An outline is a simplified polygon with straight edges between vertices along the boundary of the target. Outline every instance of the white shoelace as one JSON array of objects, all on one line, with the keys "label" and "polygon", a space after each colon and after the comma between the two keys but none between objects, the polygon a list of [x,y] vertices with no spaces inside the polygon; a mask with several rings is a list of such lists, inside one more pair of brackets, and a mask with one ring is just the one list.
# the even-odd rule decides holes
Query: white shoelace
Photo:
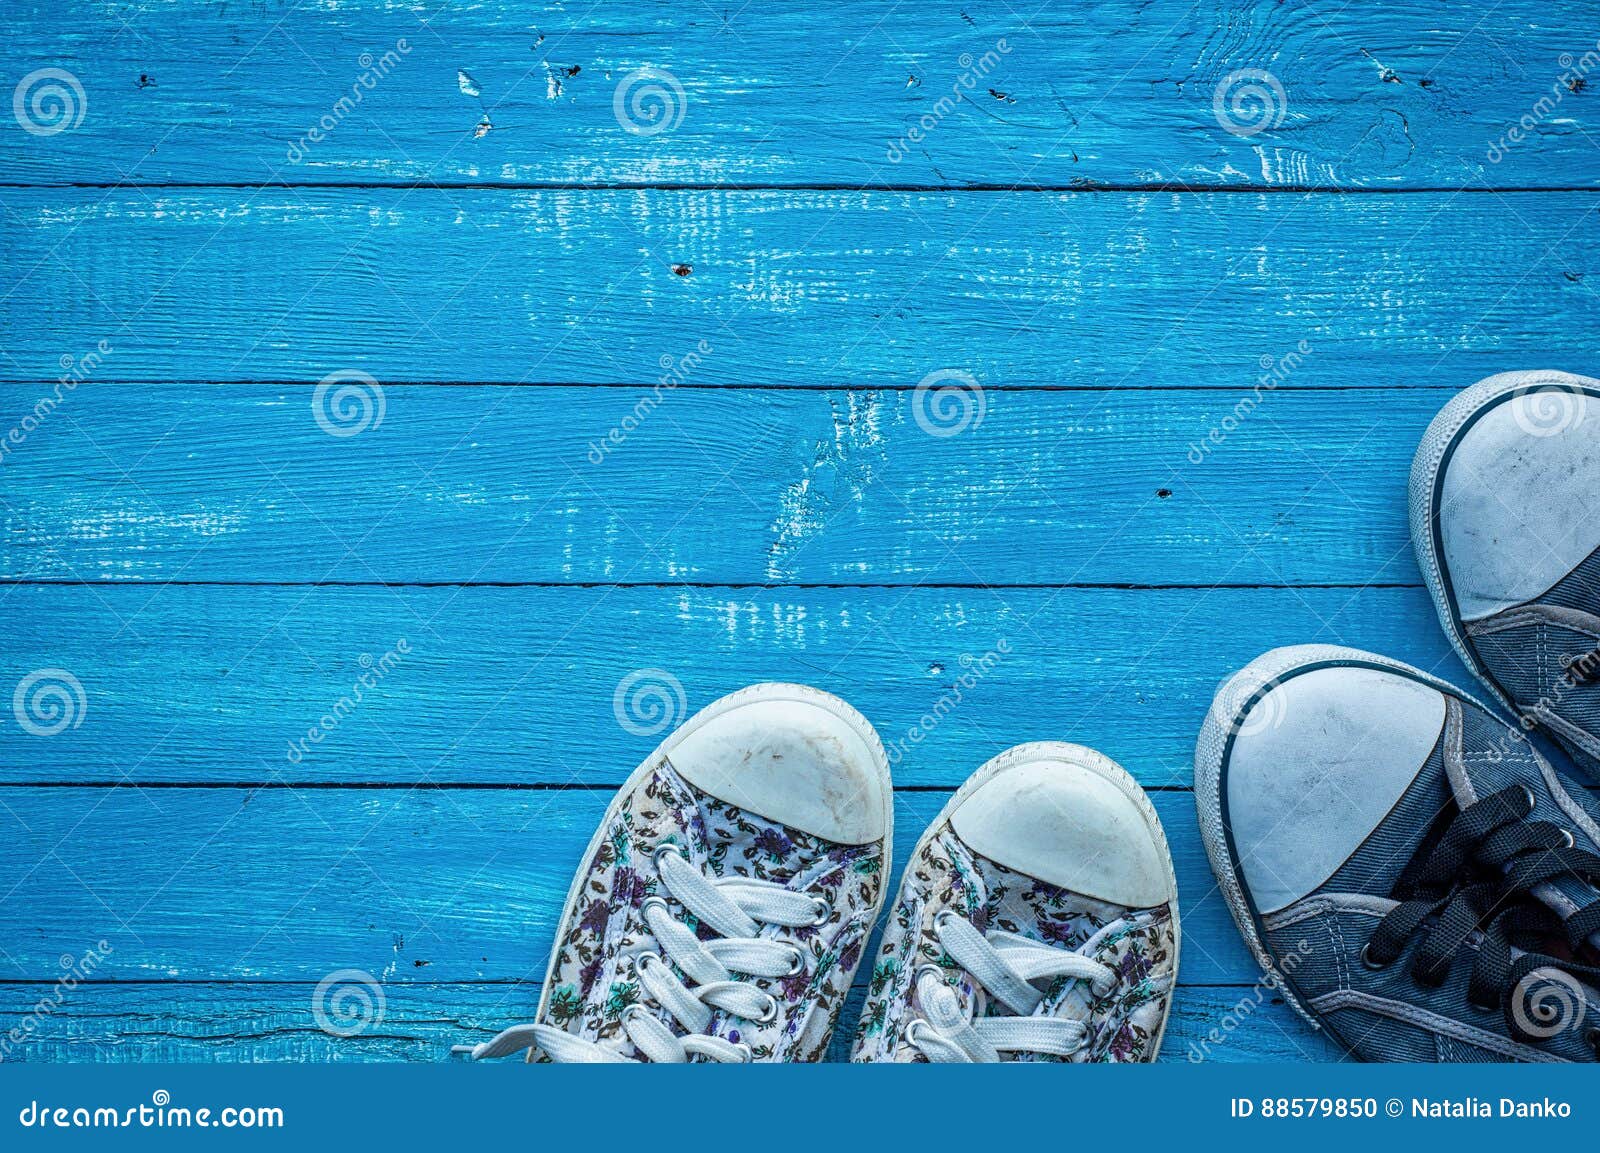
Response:
[{"label": "white shoelace", "polygon": [[[678,845],[664,842],[654,853],[663,888],[700,922],[714,929],[721,937],[703,941],[672,913],[664,897],[647,897],[640,911],[670,963],[651,950],[618,961],[632,965],[641,996],[622,1016],[623,1032],[647,1061],[679,1064],[697,1056],[720,1062],[751,1061],[750,1046],[707,1034],[715,1009],[763,1025],[776,1021],[781,1006],[776,997],[735,976],[777,979],[802,972],[806,954],[797,946],[762,937],[759,923],[793,928],[824,923],[832,911],[825,901],[771,882],[736,876],[713,878],[689,863]],[[476,1059],[497,1057],[535,1048],[555,1062],[620,1062],[634,1060],[613,1047],[587,1040],[553,1025],[529,1024],[511,1027],[481,1045],[454,1047]],[[680,1036],[645,1006],[646,1000],[663,1010],[687,1032]],[[674,964],[693,984],[687,984],[673,970]]]},{"label": "white shoelace", "polygon": [[984,991],[1019,1016],[975,1018],[936,965],[921,966],[914,977],[915,995],[923,1016],[909,1025],[905,1038],[933,1062],[998,1062],[1002,1051],[1069,1056],[1087,1042],[1087,1026],[1081,1021],[1047,1017],[1031,1018],[1045,995],[1030,982],[1043,978],[1065,976],[1088,981],[1095,996],[1103,996],[1114,988],[1116,975],[1109,967],[1081,954],[1052,947],[1015,934],[992,929],[986,936],[966,920],[947,910],[935,918],[935,930],[946,952]]}]

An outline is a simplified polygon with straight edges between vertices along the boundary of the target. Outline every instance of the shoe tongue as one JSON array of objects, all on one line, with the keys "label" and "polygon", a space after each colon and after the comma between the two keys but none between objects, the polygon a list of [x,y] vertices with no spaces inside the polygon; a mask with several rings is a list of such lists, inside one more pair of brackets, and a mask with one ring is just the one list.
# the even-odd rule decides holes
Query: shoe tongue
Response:
[{"label": "shoe tongue", "polygon": [[[1520,733],[1450,697],[1444,734],[1445,764],[1450,789],[1462,809],[1489,795],[1519,784],[1528,787],[1536,800],[1529,820],[1547,821],[1571,832],[1577,846],[1600,854],[1600,841],[1593,821],[1586,817],[1578,803],[1565,793],[1547,769],[1536,749]],[[1536,887],[1530,894],[1564,919],[1600,898],[1600,889],[1576,876],[1568,875]],[[1590,943],[1600,949],[1600,931],[1590,936]]]}]

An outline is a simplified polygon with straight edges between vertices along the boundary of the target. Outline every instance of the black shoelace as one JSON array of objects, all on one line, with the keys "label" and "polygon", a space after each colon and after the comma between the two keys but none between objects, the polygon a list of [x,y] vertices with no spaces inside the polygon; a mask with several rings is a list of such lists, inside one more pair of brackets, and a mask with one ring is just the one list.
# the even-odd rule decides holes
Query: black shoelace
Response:
[{"label": "black shoelace", "polygon": [[[1600,855],[1575,847],[1570,833],[1551,822],[1529,819],[1536,798],[1525,786],[1512,786],[1441,818],[1442,832],[1421,847],[1400,876],[1393,895],[1400,903],[1379,923],[1362,954],[1365,964],[1380,969],[1397,959],[1414,936],[1422,935],[1408,971],[1419,984],[1435,988],[1447,979],[1453,960],[1475,932],[1482,932],[1469,984],[1469,1001],[1481,1010],[1503,1009],[1510,1036],[1525,1042],[1541,1040],[1524,1029],[1513,1004],[1519,985],[1536,969],[1553,969],[1600,988],[1600,965],[1581,963],[1577,958],[1592,955],[1586,939],[1600,929],[1600,897],[1564,920],[1529,893],[1542,883],[1575,876],[1600,885]],[[1584,1036],[1600,1057],[1600,1031],[1592,1026]],[[1546,951],[1564,936],[1567,956],[1557,957]],[[1512,946],[1525,951],[1514,962]]]}]

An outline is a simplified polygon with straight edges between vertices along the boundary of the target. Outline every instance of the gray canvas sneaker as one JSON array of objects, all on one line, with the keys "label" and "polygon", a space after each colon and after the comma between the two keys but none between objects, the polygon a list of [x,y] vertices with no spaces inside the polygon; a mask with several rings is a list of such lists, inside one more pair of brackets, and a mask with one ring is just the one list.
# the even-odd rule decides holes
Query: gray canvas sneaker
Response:
[{"label": "gray canvas sneaker", "polygon": [[1177,970],[1179,942],[1175,879],[1162,828],[1143,791],[1121,767],[1092,750],[1069,744],[1037,743],[1015,747],[987,763],[957,792],[914,849],[874,967],[852,1059],[859,1062],[1153,1061],[1160,1047]]},{"label": "gray canvas sneaker", "polygon": [[1195,787],[1203,838],[1222,893],[1256,960],[1277,977],[1290,1004],[1361,1059],[1391,1061],[1593,1061],[1600,1057],[1600,807],[1583,789],[1569,788],[1520,733],[1444,683],[1395,661],[1345,648],[1305,646],[1271,651],[1228,680],[1216,698],[1197,744]]},{"label": "gray canvas sneaker", "polygon": [[1433,421],[1414,460],[1410,486],[1411,525],[1416,554],[1443,624],[1462,660],[1524,724],[1543,726],[1585,769],[1600,775],[1600,381],[1550,370],[1494,375],[1460,394]]},{"label": "gray canvas sneaker", "polygon": [[890,858],[892,795],[886,753],[866,718],[838,698],[805,686],[763,683],[717,700],[683,724],[627,779],[601,821],[569,892],[534,1023],[515,1026],[479,1045],[457,1047],[479,1059],[527,1051],[529,1061],[808,1061],[822,1058],[883,899]]}]

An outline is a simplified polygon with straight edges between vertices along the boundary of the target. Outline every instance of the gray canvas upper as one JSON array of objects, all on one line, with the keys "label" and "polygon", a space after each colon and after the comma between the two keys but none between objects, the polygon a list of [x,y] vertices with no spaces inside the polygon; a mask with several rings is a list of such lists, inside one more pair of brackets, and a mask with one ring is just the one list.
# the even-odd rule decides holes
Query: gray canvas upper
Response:
[{"label": "gray canvas upper", "polygon": [[[1583,789],[1569,788],[1519,732],[1415,669],[1347,650],[1309,649],[1270,653],[1240,675],[1249,692],[1224,691],[1197,754],[1197,789],[1207,846],[1233,913],[1261,962],[1282,976],[1293,1004],[1365,1060],[1596,1060],[1600,1036],[1600,999],[1590,967],[1600,958],[1600,807]],[[1444,880],[1430,874],[1448,854],[1451,838],[1465,842],[1466,853]],[[1492,1005],[1481,1003],[1483,982],[1496,983],[1494,950],[1509,940]],[[1473,840],[1468,824],[1501,813],[1492,835]],[[1540,957],[1570,949],[1576,934],[1578,962],[1545,963]],[[1431,953],[1449,944],[1442,967],[1430,965]]]},{"label": "gray canvas upper", "polygon": [[1492,377],[1461,393],[1439,414],[1424,437],[1412,473],[1413,539],[1441,619],[1462,659],[1518,716],[1549,731],[1581,765],[1600,775],[1600,381],[1554,372],[1526,372]]}]

